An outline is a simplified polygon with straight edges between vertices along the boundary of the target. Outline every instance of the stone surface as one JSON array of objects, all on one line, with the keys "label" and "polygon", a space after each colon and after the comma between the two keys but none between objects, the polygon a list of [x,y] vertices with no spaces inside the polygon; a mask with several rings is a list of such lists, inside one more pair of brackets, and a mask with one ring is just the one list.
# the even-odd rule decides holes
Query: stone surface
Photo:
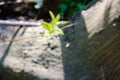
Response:
[{"label": "stone surface", "polygon": [[[1,41],[11,39],[12,36],[14,36],[14,39],[17,39],[17,41],[11,42],[0,42],[0,49],[1,55],[0,53],[1,61],[2,66],[6,67],[10,67],[13,71],[18,72],[19,72],[23,71],[28,73],[33,74],[36,76],[38,76],[42,79],[51,79],[58,80],[58,79],[62,80],[63,78],[63,66],[61,56],[61,47],[59,39],[59,36],[55,36],[48,39],[43,38],[43,33],[44,31],[42,27],[38,27],[34,28],[35,27],[29,28],[21,27],[23,28],[15,27],[1,27],[0,31],[1,33],[0,38],[1,36]],[[24,40],[20,40],[21,37]],[[24,38],[28,38],[29,39],[24,39]],[[36,38],[33,36],[37,36]]]}]

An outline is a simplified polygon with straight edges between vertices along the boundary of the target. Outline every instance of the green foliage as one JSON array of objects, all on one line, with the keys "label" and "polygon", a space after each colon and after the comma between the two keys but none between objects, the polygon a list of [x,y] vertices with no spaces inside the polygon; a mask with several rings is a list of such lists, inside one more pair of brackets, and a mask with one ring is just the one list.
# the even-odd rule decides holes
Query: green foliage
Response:
[{"label": "green foliage", "polygon": [[[73,16],[75,16],[73,15],[77,13],[75,12],[79,12],[77,11],[84,9],[85,6],[91,1],[93,0],[61,0],[61,2],[59,6],[59,12],[60,14],[69,19],[70,18]],[[64,14],[65,15],[63,15],[63,14]]]},{"label": "green foliage", "polygon": [[68,21],[59,21],[60,19],[60,14],[58,14],[55,18],[55,15],[51,12],[53,11],[49,11],[49,13],[51,17],[51,22],[46,22],[44,20],[41,24],[46,31],[44,35],[44,37],[48,38],[50,36],[55,33],[56,34],[62,34],[63,35],[64,34],[62,30],[62,29],[59,28],[58,25],[61,25],[69,23]]}]

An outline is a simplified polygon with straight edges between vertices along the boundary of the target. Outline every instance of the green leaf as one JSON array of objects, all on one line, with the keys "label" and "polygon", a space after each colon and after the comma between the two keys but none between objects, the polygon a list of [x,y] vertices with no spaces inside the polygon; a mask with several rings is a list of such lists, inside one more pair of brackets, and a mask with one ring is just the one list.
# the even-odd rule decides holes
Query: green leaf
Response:
[{"label": "green leaf", "polygon": [[52,11],[49,11],[49,13],[51,17],[52,20],[55,20],[55,17]]},{"label": "green leaf", "polygon": [[52,11],[49,11],[49,13],[51,17],[52,21],[51,19],[51,24],[50,22],[52,29],[54,27],[56,23],[56,19]]},{"label": "green leaf", "polygon": [[64,34],[62,30],[63,29],[61,29],[55,26],[62,24],[66,24],[70,22],[68,21],[59,21],[60,19],[60,14],[59,14],[55,17],[53,13],[50,11],[49,11],[51,18],[52,19],[50,23],[46,22],[42,22],[41,24],[43,27],[44,28],[47,30],[44,35],[45,38],[47,38],[53,34],[55,33],[58,34],[62,34],[63,35]]},{"label": "green leaf", "polygon": [[50,23],[52,28],[54,28],[54,27],[56,23],[56,21],[54,20],[52,20],[51,23]]},{"label": "green leaf", "polygon": [[57,23],[60,19],[60,15],[59,13],[56,17],[55,21],[56,20]]},{"label": "green leaf", "polygon": [[55,28],[54,31],[54,33],[59,34],[65,35],[64,34],[63,32],[62,29],[58,28]]},{"label": "green leaf", "polygon": [[69,21],[59,21],[58,20],[57,25],[62,25],[70,23]]},{"label": "green leaf", "polygon": [[52,32],[54,28],[54,25],[51,23],[49,23],[49,31]]},{"label": "green leaf", "polygon": [[49,25],[50,27],[49,23],[45,22],[42,22],[41,24],[43,27],[44,28],[47,30],[50,30]]}]

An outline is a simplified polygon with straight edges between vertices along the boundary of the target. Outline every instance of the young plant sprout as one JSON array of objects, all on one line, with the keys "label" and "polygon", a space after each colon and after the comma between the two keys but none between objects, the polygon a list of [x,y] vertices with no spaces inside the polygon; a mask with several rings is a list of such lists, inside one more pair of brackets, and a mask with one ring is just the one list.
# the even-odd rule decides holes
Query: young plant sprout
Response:
[{"label": "young plant sprout", "polygon": [[49,22],[45,22],[44,20],[41,24],[46,31],[45,30],[44,37],[46,37],[47,38],[53,34],[58,34],[59,36],[59,34],[63,35],[64,34],[62,29],[59,28],[58,25],[61,25],[69,23],[69,21],[60,21],[60,14],[57,14],[56,18],[52,11],[49,11],[49,13],[51,17],[51,21]]}]

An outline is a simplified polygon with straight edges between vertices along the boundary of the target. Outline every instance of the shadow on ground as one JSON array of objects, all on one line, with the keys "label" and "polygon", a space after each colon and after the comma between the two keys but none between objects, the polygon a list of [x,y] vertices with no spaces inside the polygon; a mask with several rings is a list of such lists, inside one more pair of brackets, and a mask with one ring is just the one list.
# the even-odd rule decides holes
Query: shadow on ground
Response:
[{"label": "shadow on ground", "polygon": [[61,36],[62,53],[62,56],[64,68],[64,80],[97,80],[94,78],[98,75],[94,69],[93,71],[93,68],[89,65],[89,61],[88,57],[89,53],[88,50],[89,52],[88,48],[89,50],[88,43],[88,33],[86,27],[86,25],[84,21],[84,18],[80,13],[78,17],[74,19],[72,23],[76,24],[75,25],[68,28],[64,30],[65,34],[62,38]]},{"label": "shadow on ground", "polygon": [[11,69],[6,67],[7,68],[1,67],[0,70],[0,80],[44,80],[39,78],[35,76],[33,76],[33,75],[23,71],[19,72],[15,72]]},{"label": "shadow on ground", "polygon": [[[94,16],[91,16],[95,18],[91,18],[87,20],[90,21],[91,19],[95,19],[96,21],[97,22],[92,22],[92,21],[88,24],[94,24],[90,26],[86,26],[84,17],[81,15],[77,16],[72,22],[77,24],[74,26],[72,26],[64,30],[65,34],[62,38],[61,36],[62,54],[62,56],[64,68],[64,80],[115,80],[119,79],[120,67],[119,69],[120,63],[119,65],[120,60],[120,56],[119,52],[120,46],[120,34],[119,36],[120,28],[119,30],[120,22],[120,17],[115,18],[115,16],[112,16],[111,18],[111,11],[114,10],[114,9],[111,10],[111,3],[108,8],[103,8],[106,9],[102,11],[104,12],[103,14],[99,14],[98,17]],[[88,32],[86,28],[90,28],[91,27],[96,28],[92,30],[95,32],[89,39],[88,35],[89,36]],[[113,22],[110,22],[110,18],[111,20],[113,17]],[[101,17],[103,17],[104,18],[100,20]],[[103,69],[100,69],[101,68]]]}]

